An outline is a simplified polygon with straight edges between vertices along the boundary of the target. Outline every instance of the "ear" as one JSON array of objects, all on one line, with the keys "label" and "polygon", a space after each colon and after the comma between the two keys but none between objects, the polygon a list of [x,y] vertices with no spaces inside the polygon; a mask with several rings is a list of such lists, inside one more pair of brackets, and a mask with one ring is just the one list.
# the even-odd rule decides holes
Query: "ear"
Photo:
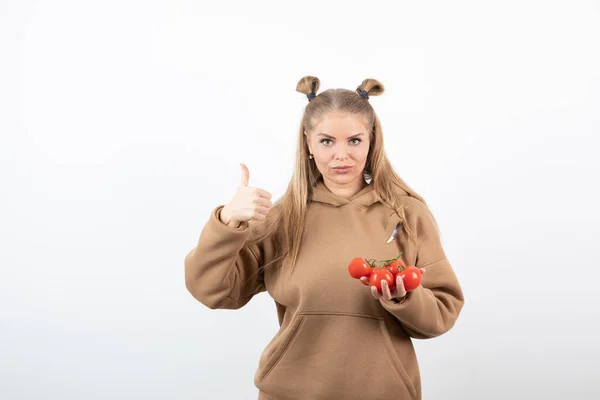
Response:
[{"label": "ear", "polygon": [[306,131],[304,131],[305,138],[309,152],[309,154],[312,154],[312,151],[310,142],[309,137]]}]

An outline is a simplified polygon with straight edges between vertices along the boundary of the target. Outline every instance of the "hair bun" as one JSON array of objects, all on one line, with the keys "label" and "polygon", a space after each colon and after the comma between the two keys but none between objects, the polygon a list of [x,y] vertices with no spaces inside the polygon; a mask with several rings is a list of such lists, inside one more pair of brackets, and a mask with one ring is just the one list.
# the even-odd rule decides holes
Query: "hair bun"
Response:
[{"label": "hair bun", "polygon": [[318,77],[312,76],[305,76],[299,80],[296,87],[296,91],[307,95],[309,102],[315,97],[320,86],[320,81]]},{"label": "hair bun", "polygon": [[384,93],[384,87],[382,83],[375,79],[369,78],[363,80],[361,84],[357,87],[356,92],[360,95],[367,98],[367,100],[369,96],[378,96]]}]

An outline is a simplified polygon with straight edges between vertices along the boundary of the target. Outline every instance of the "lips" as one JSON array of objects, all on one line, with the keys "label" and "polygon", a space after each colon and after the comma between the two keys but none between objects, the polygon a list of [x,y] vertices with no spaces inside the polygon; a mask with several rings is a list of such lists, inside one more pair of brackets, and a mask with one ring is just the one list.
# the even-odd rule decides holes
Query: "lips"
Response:
[{"label": "lips", "polygon": [[345,166],[341,167],[335,167],[332,169],[337,169],[341,170],[348,169],[352,168],[352,166]]}]

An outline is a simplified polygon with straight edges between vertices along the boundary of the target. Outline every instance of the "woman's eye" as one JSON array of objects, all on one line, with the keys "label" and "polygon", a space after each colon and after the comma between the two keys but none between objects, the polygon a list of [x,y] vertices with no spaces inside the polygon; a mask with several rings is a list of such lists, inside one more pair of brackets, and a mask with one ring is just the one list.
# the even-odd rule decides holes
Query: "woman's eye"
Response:
[{"label": "woman's eye", "polygon": [[[354,144],[357,144],[361,142],[363,140],[356,138],[354,139],[350,139],[353,141],[358,141]],[[328,142],[332,140],[330,139],[324,139],[319,143],[323,143],[327,141]]]}]

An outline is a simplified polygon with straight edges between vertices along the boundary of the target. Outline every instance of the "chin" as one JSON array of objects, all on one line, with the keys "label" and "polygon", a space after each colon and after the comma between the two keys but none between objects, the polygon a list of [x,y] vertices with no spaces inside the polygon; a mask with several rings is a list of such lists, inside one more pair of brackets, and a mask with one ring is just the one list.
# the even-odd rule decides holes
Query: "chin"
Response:
[{"label": "chin", "polygon": [[359,178],[360,177],[362,180],[362,174],[360,175],[361,176],[357,175],[339,174],[341,175],[332,174],[334,175],[329,175],[327,178],[331,181],[339,183],[348,183],[353,181]]}]

